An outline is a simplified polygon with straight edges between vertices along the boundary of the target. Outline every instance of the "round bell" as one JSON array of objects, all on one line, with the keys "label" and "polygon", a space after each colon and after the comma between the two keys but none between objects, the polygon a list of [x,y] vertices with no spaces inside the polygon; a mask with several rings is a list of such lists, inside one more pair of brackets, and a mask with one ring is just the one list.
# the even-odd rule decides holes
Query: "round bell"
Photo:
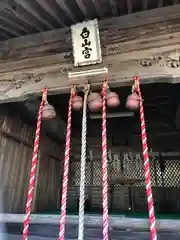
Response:
[{"label": "round bell", "polygon": [[132,92],[132,94],[128,96],[126,103],[126,107],[131,110],[134,111],[138,109],[139,108],[139,104],[140,102],[138,94],[134,92],[133,94]]},{"label": "round bell", "polygon": [[88,106],[90,110],[90,111],[95,112],[93,111],[98,111],[101,107],[102,109],[102,100],[101,96],[97,93],[90,93],[90,95],[88,97]]},{"label": "round bell", "polygon": [[44,106],[42,114],[42,118],[45,120],[51,119],[55,117],[56,117],[56,113],[54,107],[47,102],[46,102]]},{"label": "round bell", "polygon": [[106,97],[108,107],[117,107],[120,103],[119,97],[117,93],[109,91],[108,90]]},{"label": "round bell", "polygon": [[81,97],[77,95],[75,95],[72,100],[72,108],[75,110],[80,110],[83,106],[83,102],[82,97]]}]

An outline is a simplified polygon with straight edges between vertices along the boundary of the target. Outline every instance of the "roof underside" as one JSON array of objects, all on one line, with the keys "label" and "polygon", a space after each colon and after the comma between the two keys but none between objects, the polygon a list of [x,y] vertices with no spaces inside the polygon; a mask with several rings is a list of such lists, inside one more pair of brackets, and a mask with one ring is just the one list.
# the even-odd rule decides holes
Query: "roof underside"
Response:
[{"label": "roof underside", "polygon": [[6,40],[12,38],[35,33],[39,32],[46,31],[69,26],[75,23],[96,18],[101,19],[108,18],[108,17],[124,15],[129,14],[136,12],[143,11],[175,4],[179,4],[180,0],[50,0],[0,0],[0,40]]}]

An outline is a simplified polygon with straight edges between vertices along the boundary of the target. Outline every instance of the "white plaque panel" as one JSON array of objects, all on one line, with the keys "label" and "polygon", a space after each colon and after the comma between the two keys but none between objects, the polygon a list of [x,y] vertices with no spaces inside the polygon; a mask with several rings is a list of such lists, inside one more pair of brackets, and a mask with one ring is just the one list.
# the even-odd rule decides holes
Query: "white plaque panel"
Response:
[{"label": "white plaque panel", "polygon": [[96,19],[94,20],[88,21],[76,24],[71,27],[72,41],[73,46],[74,66],[82,66],[100,63],[102,62],[101,47],[99,35],[99,32],[98,23]]}]

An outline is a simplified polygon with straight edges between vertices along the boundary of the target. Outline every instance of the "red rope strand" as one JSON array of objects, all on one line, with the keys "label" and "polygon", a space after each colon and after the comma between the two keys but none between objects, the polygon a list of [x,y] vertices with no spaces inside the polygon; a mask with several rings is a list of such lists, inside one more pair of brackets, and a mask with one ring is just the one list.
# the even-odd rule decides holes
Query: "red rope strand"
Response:
[{"label": "red rope strand", "polygon": [[146,188],[146,194],[147,198],[149,215],[150,223],[151,239],[153,240],[157,240],[156,224],[154,207],[153,200],[152,190],[152,186],[150,172],[150,166],[148,150],[147,138],[146,131],[145,120],[144,113],[143,102],[140,89],[139,82],[140,81],[139,77],[134,77],[135,86],[135,90],[138,92],[140,101],[140,113],[141,129],[142,145],[144,161],[144,169]]},{"label": "red rope strand", "polygon": [[66,141],[65,152],[64,161],[63,180],[62,185],[62,189],[61,208],[60,225],[59,236],[59,240],[64,240],[65,238],[65,227],[66,215],[67,201],[68,183],[69,168],[70,150],[71,132],[71,124],[72,106],[72,98],[73,96],[71,92],[70,101],[69,99],[68,117],[67,126]]},{"label": "red rope strand", "polygon": [[26,213],[24,221],[23,238],[23,240],[27,240],[28,238],[29,225],[30,221],[30,216],[32,209],[33,197],[34,193],[34,189],[36,177],[36,171],[37,163],[38,159],[37,158],[39,145],[40,135],[40,131],[42,119],[42,114],[45,101],[44,102],[44,97],[48,96],[47,95],[47,88],[44,88],[43,91],[43,95],[39,110],[37,124],[36,132],[35,137],[33,154],[32,158],[32,162],[30,176],[28,192],[26,206]]},{"label": "red rope strand", "polygon": [[103,86],[102,92],[103,96],[102,116],[102,196],[103,214],[103,240],[108,240],[109,238],[109,234],[108,217],[108,174],[107,170],[108,166],[107,155],[107,142],[106,123],[106,96],[107,86],[106,82]]}]

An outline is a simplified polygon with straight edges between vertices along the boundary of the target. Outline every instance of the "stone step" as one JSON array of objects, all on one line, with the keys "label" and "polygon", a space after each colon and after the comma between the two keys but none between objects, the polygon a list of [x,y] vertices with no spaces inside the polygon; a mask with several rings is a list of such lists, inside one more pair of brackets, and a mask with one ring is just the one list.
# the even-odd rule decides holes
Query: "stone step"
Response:
[{"label": "stone step", "polygon": [[[39,240],[43,239],[48,240],[53,239],[57,239],[59,231],[59,227],[58,225],[38,224],[31,224],[29,230],[29,239],[39,239]],[[110,232],[110,239],[113,240],[146,240],[150,239],[150,235],[147,231],[143,231],[123,229],[110,229],[109,234]],[[8,233],[8,238],[2,240],[10,239],[17,240],[22,238],[21,235],[23,227],[23,225],[21,224],[7,224],[6,229]],[[100,228],[95,228],[85,227],[84,235],[84,239],[87,240],[102,240],[102,229]],[[180,238],[180,233],[176,232],[172,232],[168,231],[169,232],[158,232],[158,240],[179,240]],[[78,233],[77,234],[78,227],[68,225],[66,228],[65,240],[77,240],[77,237]]]}]

